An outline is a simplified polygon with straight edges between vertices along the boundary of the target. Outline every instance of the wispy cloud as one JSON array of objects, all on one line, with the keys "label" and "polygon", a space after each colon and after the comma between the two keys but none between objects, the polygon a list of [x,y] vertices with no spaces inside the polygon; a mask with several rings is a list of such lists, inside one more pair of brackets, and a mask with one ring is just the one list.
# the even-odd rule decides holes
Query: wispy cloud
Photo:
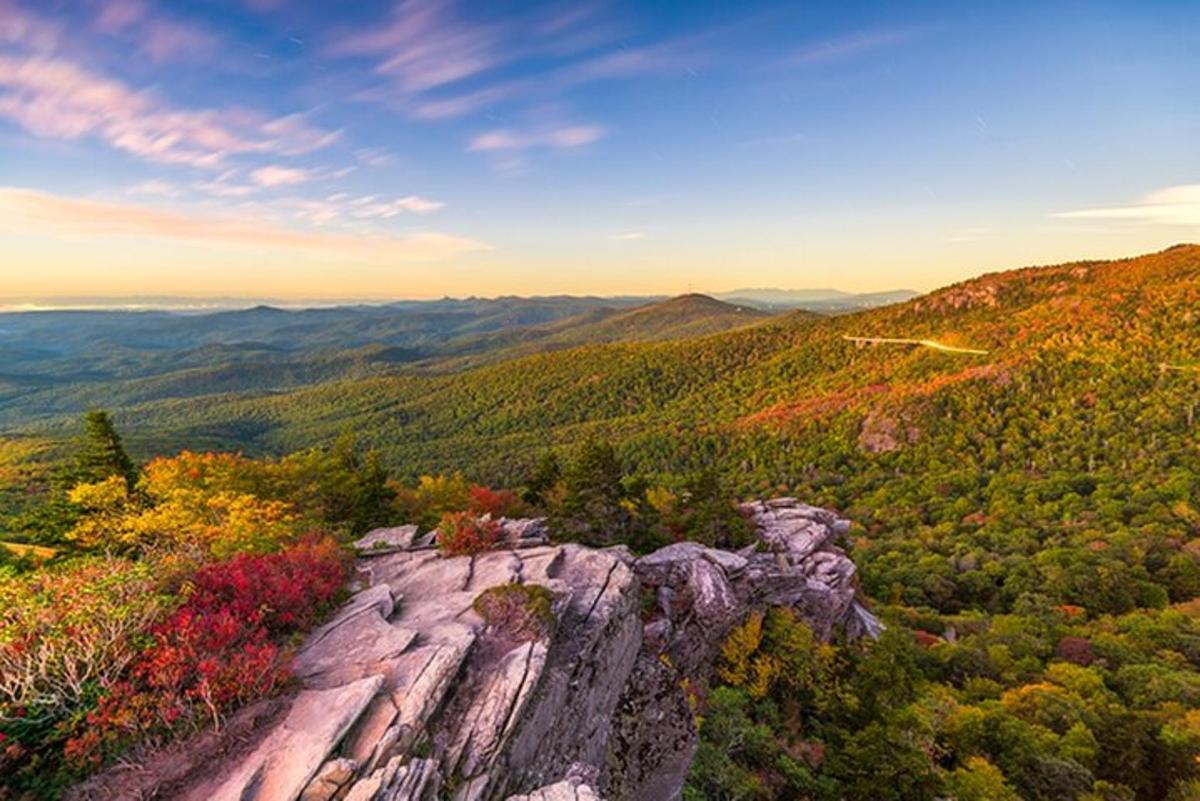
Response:
[{"label": "wispy cloud", "polygon": [[296,155],[322,148],[336,140],[339,132],[315,128],[299,115],[271,119],[248,111],[185,110],[174,108],[147,92],[137,91],[120,81],[91,72],[67,60],[37,56],[0,56],[0,115],[8,117],[34,135],[69,140],[95,136],[112,147],[148,161],[205,168],[220,168],[231,155],[256,154]]},{"label": "wispy cloud", "polygon": [[510,129],[497,129],[480,134],[471,140],[468,146],[470,152],[520,151],[535,148],[562,150],[581,147],[598,141],[605,136],[605,130],[600,126],[585,125],[561,127],[536,131],[522,131]]},{"label": "wispy cloud", "polygon": [[498,64],[502,59],[497,48],[499,35],[496,28],[455,20],[450,3],[443,0],[409,0],[395,5],[391,20],[382,27],[350,35],[336,42],[328,51],[335,56],[368,56],[380,58],[375,68],[376,73],[392,77],[406,92],[421,92],[473,76]]},{"label": "wispy cloud", "polygon": [[1200,184],[1188,184],[1164,188],[1148,194],[1132,205],[1120,207],[1086,209],[1059,213],[1052,216],[1063,219],[1110,220],[1149,224],[1193,227],[1200,226]]},{"label": "wispy cloud", "polygon": [[340,220],[353,221],[387,221],[405,214],[428,215],[445,208],[445,203],[416,195],[409,195],[397,198],[382,198],[376,195],[354,196],[344,192],[337,192],[321,200],[289,198],[281,199],[277,204],[298,219],[317,225],[326,225]]},{"label": "wispy cloud", "polygon": [[271,188],[299,184],[311,180],[312,176],[308,170],[297,168],[293,168],[276,165],[270,165],[254,169],[250,174],[250,179],[256,186]]},{"label": "wispy cloud", "polygon": [[785,59],[785,64],[790,66],[824,64],[853,59],[874,51],[911,42],[928,31],[927,27],[905,27],[900,28],[864,30],[810,44]]},{"label": "wispy cloud", "polygon": [[127,194],[163,197],[178,197],[182,192],[181,188],[172,182],[156,179],[150,179],[130,187],[126,190]]},{"label": "wispy cloud", "polygon": [[630,232],[625,232],[613,235],[611,239],[619,241],[638,241],[646,238],[645,232],[639,231],[632,231]]},{"label": "wispy cloud", "polygon": [[360,148],[355,151],[355,158],[361,163],[374,168],[381,168],[391,166],[395,163],[395,157],[390,153],[384,150],[376,148]]},{"label": "wispy cloud", "polygon": [[382,25],[340,36],[325,52],[331,57],[372,59],[374,73],[381,81],[354,94],[355,99],[387,105],[420,119],[439,120],[465,115],[504,103],[521,103],[535,97],[541,102],[586,82],[634,77],[678,66],[678,54],[667,45],[628,46],[621,40],[626,38],[625,27],[603,16],[603,2],[576,3],[570,9],[538,9],[519,15],[508,15],[502,20],[468,20],[469,5],[461,9],[453,0],[405,0],[394,5],[391,15]]},{"label": "wispy cloud", "polygon": [[106,0],[100,5],[95,21],[95,28],[102,33],[125,37],[153,61],[160,64],[172,60],[194,60],[208,57],[217,50],[219,40],[215,35],[194,22],[178,20],[166,15],[143,0]]},{"label": "wispy cloud", "polygon": [[0,43],[19,45],[28,52],[47,53],[53,51],[60,43],[62,32],[60,26],[28,12],[22,8],[13,0],[0,0]]},{"label": "wispy cloud", "polygon": [[189,187],[194,191],[221,198],[241,198],[250,196],[260,191],[260,187],[255,185],[240,183],[235,183],[227,179],[218,178],[214,180],[205,180],[193,182]]},{"label": "wispy cloud", "polygon": [[249,222],[229,218],[192,215],[144,206],[59,196],[28,188],[0,187],[0,222],[16,230],[66,237],[144,237],[204,244],[293,251],[370,263],[388,263],[396,261],[436,261],[491,248],[476,240],[441,233],[427,232],[408,236],[364,235],[297,230],[266,223]]}]

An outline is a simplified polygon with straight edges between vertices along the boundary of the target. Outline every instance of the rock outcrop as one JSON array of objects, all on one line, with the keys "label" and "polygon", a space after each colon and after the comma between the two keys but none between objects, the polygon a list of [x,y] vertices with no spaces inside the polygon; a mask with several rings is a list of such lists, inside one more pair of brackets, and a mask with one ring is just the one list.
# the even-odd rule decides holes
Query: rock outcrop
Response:
[{"label": "rock outcrop", "polygon": [[[683,542],[636,559],[623,547],[598,550],[575,545],[549,545],[543,521],[500,521],[509,537],[507,547],[470,557],[445,558],[411,526],[373,532],[361,541],[361,589],[329,621],[308,636],[293,665],[303,687],[238,756],[214,767],[177,796],[190,801],[429,801],[446,798],[466,801],[669,801],[679,796],[696,744],[695,720],[683,687],[709,680],[721,642],[752,610],[781,605],[796,608],[822,637],[843,626],[853,636],[876,634],[879,624],[855,599],[854,565],[835,544],[849,524],[827,511],[779,499],[742,506],[757,525],[757,543],[738,554]],[[495,604],[476,603],[482,593],[504,588]]]}]

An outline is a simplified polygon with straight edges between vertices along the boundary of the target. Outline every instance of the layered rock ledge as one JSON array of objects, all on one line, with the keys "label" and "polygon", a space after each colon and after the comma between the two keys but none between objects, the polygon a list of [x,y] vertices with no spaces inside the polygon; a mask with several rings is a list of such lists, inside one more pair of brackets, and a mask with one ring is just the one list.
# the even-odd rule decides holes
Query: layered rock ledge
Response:
[{"label": "layered rock ledge", "polygon": [[[756,524],[756,544],[737,553],[682,542],[636,559],[623,547],[604,549],[549,544],[542,520],[501,521],[509,542],[504,548],[470,557],[445,558],[412,526],[377,531],[360,540],[360,589],[329,621],[308,636],[293,664],[302,689],[244,733],[245,744],[181,783],[171,796],[191,801],[600,801],[670,801],[678,798],[697,742],[695,722],[684,688],[709,681],[722,640],[752,611],[772,606],[793,607],[824,638],[843,628],[850,637],[877,634],[879,624],[855,598],[854,565],[836,543],[850,524],[832,513],[785,498],[743,505]],[[476,600],[494,588],[504,588],[498,616]]]}]

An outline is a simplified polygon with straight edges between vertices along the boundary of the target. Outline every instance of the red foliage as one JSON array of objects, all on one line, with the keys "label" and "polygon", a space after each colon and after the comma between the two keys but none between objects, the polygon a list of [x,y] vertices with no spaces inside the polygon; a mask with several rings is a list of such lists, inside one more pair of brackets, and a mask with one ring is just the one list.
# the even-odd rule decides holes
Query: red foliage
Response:
[{"label": "red foliage", "polygon": [[261,556],[242,555],[226,562],[210,565],[200,570],[193,579],[194,590],[184,607],[203,615],[227,611],[240,618],[253,621],[274,635],[310,627],[322,609],[336,594],[345,580],[346,566],[333,542],[327,542],[301,545],[278,553]]},{"label": "red foliage", "polygon": [[1055,607],[1055,610],[1067,618],[1077,618],[1086,616],[1086,611],[1084,607],[1068,604],[1063,604]]},{"label": "red foliage", "polygon": [[944,641],[940,636],[917,628],[913,633],[916,641],[920,647],[928,649]]},{"label": "red foliage", "polygon": [[193,578],[192,589],[183,605],[149,632],[154,641],[137,659],[126,678],[116,683],[88,717],[89,729],[67,743],[66,757],[77,764],[94,763],[126,741],[141,741],[184,725],[198,726],[209,720],[216,726],[227,712],[269,694],[287,680],[286,655],[279,643],[285,636],[312,626],[338,593],[346,578],[346,565],[333,542],[300,545],[268,556],[243,555],[201,568]]},{"label": "red foliage", "polygon": [[1056,656],[1062,660],[1086,667],[1095,661],[1096,657],[1090,639],[1074,636],[1066,636],[1061,639],[1056,648]]},{"label": "red foliage", "polygon": [[479,485],[472,485],[469,490],[469,511],[478,516],[489,514],[494,517],[508,517],[513,516],[517,513],[520,502],[516,494],[508,490],[494,490],[488,487]]},{"label": "red foliage", "polygon": [[447,556],[471,555],[492,549],[502,540],[502,531],[498,522],[492,519],[476,517],[472,512],[460,512],[444,515],[438,529],[437,540],[439,549]]}]

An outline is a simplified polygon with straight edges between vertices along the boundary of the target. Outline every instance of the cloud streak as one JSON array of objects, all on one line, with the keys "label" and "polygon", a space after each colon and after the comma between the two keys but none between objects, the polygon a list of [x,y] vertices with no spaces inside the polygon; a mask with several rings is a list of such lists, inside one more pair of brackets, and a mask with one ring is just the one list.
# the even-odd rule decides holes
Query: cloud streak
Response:
[{"label": "cloud streak", "polygon": [[0,56],[0,113],[37,136],[68,140],[95,136],[114,148],[150,162],[219,169],[231,155],[256,154],[298,155],[327,146],[337,139],[339,133],[314,128],[297,115],[271,119],[246,111],[175,110],[147,92],[137,91],[120,81],[95,74],[66,60],[53,58]]},{"label": "cloud streak", "polygon": [[680,56],[671,45],[631,46],[622,41],[620,48],[604,50],[624,37],[624,27],[601,18],[602,2],[580,3],[565,11],[557,8],[535,10],[518,17],[483,21],[464,19],[471,6],[448,0],[404,0],[395,4],[389,18],[380,26],[342,35],[325,50],[328,57],[372,60],[374,74],[384,80],[353,94],[357,100],[382,104],[423,120],[442,120],[461,116],[506,103],[518,103],[560,95],[578,85],[596,81],[631,78],[680,66]]},{"label": "cloud streak", "polygon": [[874,51],[910,42],[925,33],[926,29],[922,27],[900,28],[858,31],[850,34],[811,44],[785,59],[788,66],[820,65],[850,60]]},{"label": "cloud streak", "polygon": [[376,73],[391,77],[407,92],[421,92],[468,78],[497,65],[502,59],[498,50],[498,31],[488,26],[456,22],[452,17],[450,4],[444,0],[410,0],[395,5],[390,22],[380,28],[351,35],[335,43],[328,51],[333,56],[370,56],[382,58],[374,69]]},{"label": "cloud streak", "polygon": [[1052,216],[1062,219],[1089,220],[1109,220],[1148,224],[1192,227],[1200,225],[1200,184],[1189,184],[1163,188],[1147,195],[1131,206],[1087,209],[1059,213]]},{"label": "cloud streak", "polygon": [[520,151],[538,148],[543,149],[563,150],[582,147],[600,140],[605,134],[605,130],[598,126],[570,126],[538,131],[521,131],[510,129],[497,129],[480,134],[471,140],[468,146],[468,151],[477,152]]},{"label": "cloud streak", "polygon": [[104,34],[122,36],[130,40],[157,65],[172,60],[195,60],[207,57],[216,51],[219,43],[217,37],[194,23],[184,23],[153,11],[145,0],[106,0],[100,7],[95,20],[95,29]]},{"label": "cloud streak", "polygon": [[149,238],[207,245],[243,247],[262,250],[280,250],[365,263],[420,262],[447,260],[467,253],[489,250],[489,246],[476,240],[435,232],[418,233],[408,236],[365,235],[297,230],[265,223],[257,223],[220,217],[196,216],[138,205],[59,196],[28,188],[0,186],[0,223],[24,233],[34,232],[63,237],[124,237]]},{"label": "cloud streak", "polygon": [[297,168],[291,168],[278,165],[269,165],[253,170],[250,174],[251,181],[257,186],[269,188],[294,185],[309,181],[313,177],[308,170]]}]

